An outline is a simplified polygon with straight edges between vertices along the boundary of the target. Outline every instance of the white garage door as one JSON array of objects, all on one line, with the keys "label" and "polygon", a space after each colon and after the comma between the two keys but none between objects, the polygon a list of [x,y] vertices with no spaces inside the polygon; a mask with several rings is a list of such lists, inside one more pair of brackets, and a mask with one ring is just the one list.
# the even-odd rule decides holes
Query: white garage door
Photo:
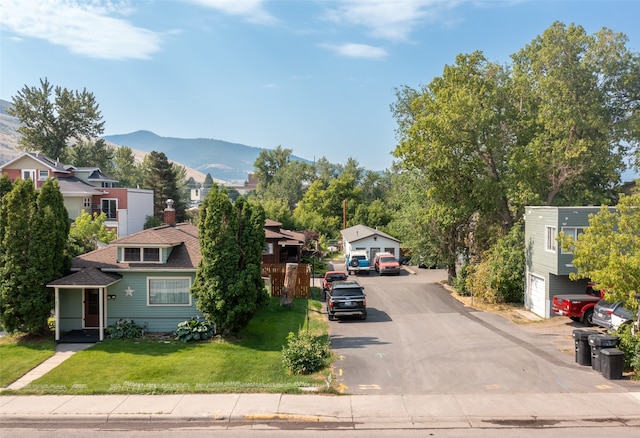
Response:
[{"label": "white garage door", "polygon": [[531,311],[536,314],[542,317],[549,317],[546,313],[546,303],[545,282],[545,278],[530,274],[529,279],[529,286]]}]

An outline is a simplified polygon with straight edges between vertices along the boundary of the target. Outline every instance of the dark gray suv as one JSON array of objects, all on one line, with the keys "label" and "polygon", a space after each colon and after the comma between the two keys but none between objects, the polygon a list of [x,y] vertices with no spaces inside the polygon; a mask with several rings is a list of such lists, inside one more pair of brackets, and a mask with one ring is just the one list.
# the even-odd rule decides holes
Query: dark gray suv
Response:
[{"label": "dark gray suv", "polygon": [[366,301],[366,297],[364,293],[364,288],[356,281],[334,281],[331,285],[328,295],[327,305],[328,319],[333,321],[337,316],[350,315],[359,315],[361,320],[366,320],[367,316]]}]

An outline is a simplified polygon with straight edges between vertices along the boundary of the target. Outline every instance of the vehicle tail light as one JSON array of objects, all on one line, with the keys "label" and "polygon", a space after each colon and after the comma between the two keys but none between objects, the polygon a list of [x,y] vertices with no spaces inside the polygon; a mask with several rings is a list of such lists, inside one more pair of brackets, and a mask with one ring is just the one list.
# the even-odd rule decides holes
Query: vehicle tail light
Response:
[{"label": "vehicle tail light", "polygon": [[613,310],[609,309],[605,310],[604,313],[608,315],[612,315],[613,314]]},{"label": "vehicle tail light", "polygon": [[329,307],[334,307],[334,303],[332,299],[330,299],[328,303]]}]

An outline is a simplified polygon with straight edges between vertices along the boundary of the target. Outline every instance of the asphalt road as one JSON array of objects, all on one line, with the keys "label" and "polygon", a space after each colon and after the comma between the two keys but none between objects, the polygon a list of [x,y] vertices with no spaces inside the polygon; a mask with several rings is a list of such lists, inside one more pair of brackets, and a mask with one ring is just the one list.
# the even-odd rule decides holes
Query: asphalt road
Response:
[{"label": "asphalt road", "polygon": [[[574,355],[559,350],[553,341],[559,335],[543,330],[531,331],[492,313],[478,311],[467,307],[451,296],[451,292],[439,283],[447,277],[445,271],[415,269],[415,276],[403,271],[401,276],[380,277],[375,273],[357,276],[367,295],[368,319],[362,322],[356,318],[330,322],[331,347],[338,356],[334,371],[341,390],[349,394],[474,394],[501,393],[555,393],[599,391],[608,392],[625,392],[624,383],[607,380],[587,367],[576,364]],[[571,336],[571,327],[567,327],[564,336]]]}]

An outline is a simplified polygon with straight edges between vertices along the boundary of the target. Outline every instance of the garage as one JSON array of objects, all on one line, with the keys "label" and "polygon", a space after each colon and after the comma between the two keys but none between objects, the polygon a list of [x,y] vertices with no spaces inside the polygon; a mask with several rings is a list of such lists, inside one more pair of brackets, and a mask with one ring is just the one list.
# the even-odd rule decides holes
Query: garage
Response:
[{"label": "garage", "polygon": [[534,313],[542,317],[548,318],[546,300],[545,278],[533,274],[529,274],[529,296],[530,310]]}]

